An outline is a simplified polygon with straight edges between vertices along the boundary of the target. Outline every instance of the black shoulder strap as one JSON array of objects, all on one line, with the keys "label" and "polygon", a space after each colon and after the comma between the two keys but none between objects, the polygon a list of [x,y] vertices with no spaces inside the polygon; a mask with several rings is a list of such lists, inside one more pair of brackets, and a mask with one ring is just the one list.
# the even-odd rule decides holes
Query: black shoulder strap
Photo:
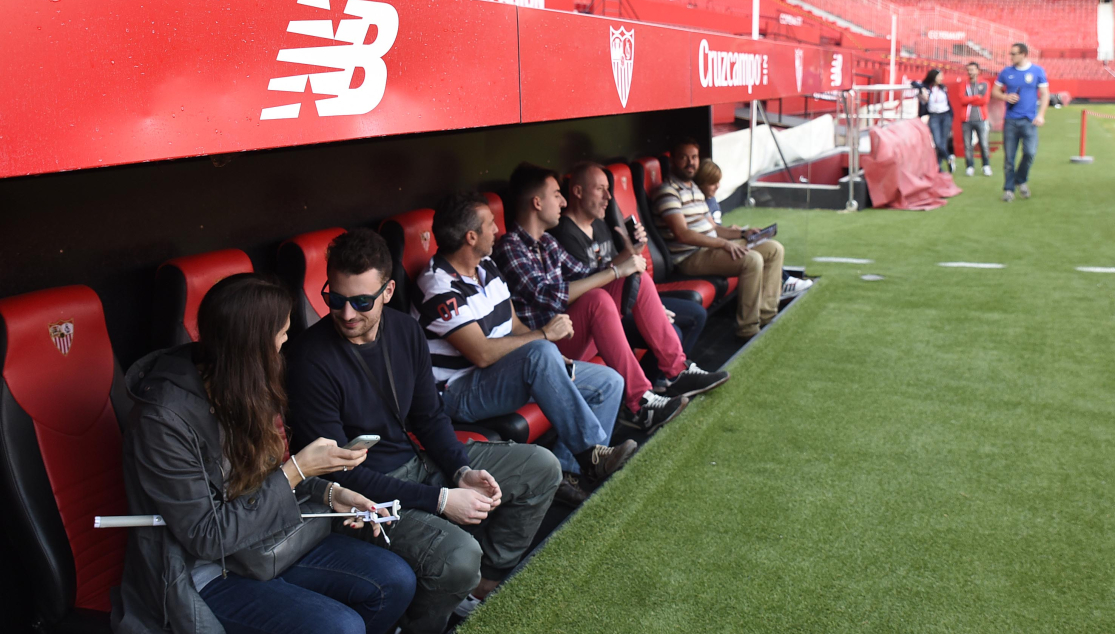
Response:
[{"label": "black shoulder strap", "polygon": [[392,397],[390,402],[382,387],[360,353],[355,346],[348,346],[356,360],[370,382],[386,405],[392,416],[402,429],[404,436],[414,452],[425,467],[425,460],[422,452],[411,437],[404,418],[398,401],[397,394],[389,352],[389,347],[385,340],[385,320],[381,317],[380,325],[377,340],[382,350],[385,362],[385,366]]}]

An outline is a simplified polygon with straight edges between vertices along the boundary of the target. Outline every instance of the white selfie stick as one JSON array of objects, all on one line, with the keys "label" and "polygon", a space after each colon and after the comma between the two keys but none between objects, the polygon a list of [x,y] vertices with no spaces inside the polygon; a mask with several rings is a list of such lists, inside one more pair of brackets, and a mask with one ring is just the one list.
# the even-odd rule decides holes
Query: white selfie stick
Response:
[{"label": "white selfie stick", "polygon": [[[402,507],[397,499],[391,502],[376,504],[373,511],[355,511],[344,513],[322,513],[302,514],[301,518],[317,518],[342,517],[361,518],[364,522],[380,524],[400,520],[398,513]],[[94,516],[94,528],[156,527],[167,526],[161,515],[133,515],[129,516]],[[386,509],[391,509],[391,513],[388,517],[379,516],[375,511]],[[384,538],[390,545],[390,541],[384,531]]]}]

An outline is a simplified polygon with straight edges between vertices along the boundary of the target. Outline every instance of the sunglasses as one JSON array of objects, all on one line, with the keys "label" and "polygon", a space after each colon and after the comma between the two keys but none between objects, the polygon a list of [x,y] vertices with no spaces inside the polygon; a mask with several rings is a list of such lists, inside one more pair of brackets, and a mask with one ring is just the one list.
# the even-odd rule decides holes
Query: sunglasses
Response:
[{"label": "sunglasses", "polygon": [[355,311],[360,312],[368,312],[373,308],[376,301],[385,291],[391,280],[387,280],[378,292],[370,295],[366,294],[349,297],[324,290],[328,285],[328,280],[323,286],[321,292],[322,298],[331,310],[343,310],[346,303],[350,304]]}]

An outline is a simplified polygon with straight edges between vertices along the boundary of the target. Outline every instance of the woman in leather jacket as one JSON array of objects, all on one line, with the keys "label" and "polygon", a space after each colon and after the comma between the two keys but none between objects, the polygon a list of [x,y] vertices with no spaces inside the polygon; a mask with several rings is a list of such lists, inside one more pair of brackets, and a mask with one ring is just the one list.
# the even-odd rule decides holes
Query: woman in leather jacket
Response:
[{"label": "woman in leather jacket", "polygon": [[[219,281],[205,296],[198,311],[199,342],[148,354],[129,369],[125,382],[135,402],[124,438],[125,481],[131,512],[162,515],[167,528],[137,528],[130,532],[122,586],[114,596],[113,625],[115,632],[312,632],[377,633],[389,631],[412,599],[416,577],[404,560],[387,550],[346,535],[340,526],[279,575],[265,582],[228,572],[227,557],[301,522],[299,500],[330,504],[335,511],[372,510],[375,504],[359,494],[316,476],[354,467],[366,458],[366,450],[352,451],[337,447],[335,441],[319,439],[284,461],[287,446],[281,418],[286,402],[280,347],[287,337],[292,300],[285,288],[256,274],[241,274]],[[362,528],[361,520],[348,519],[344,526]]]}]

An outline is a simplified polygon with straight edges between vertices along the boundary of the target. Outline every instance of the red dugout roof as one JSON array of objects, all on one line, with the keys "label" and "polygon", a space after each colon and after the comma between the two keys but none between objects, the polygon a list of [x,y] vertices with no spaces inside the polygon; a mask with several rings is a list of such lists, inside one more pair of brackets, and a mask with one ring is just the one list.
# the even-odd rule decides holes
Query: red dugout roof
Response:
[{"label": "red dugout roof", "polygon": [[853,64],[848,51],[736,37],[608,18],[471,0],[375,2],[368,0],[197,1],[185,4],[123,2],[11,0],[0,5],[0,152],[0,177],[380,136],[669,109],[812,93],[850,86]]}]

